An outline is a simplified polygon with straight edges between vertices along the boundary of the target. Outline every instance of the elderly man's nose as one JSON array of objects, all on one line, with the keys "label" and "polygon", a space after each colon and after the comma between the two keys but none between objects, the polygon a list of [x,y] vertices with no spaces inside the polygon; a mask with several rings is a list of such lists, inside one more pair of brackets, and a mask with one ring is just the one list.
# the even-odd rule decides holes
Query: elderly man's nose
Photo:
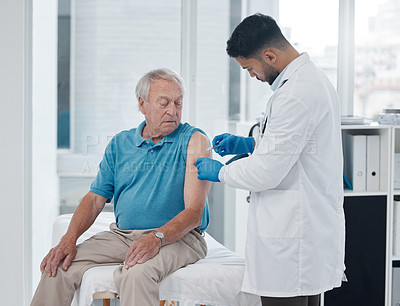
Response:
[{"label": "elderly man's nose", "polygon": [[167,107],[167,113],[172,114],[170,115],[174,115],[176,111],[176,107],[174,103],[169,103]]}]

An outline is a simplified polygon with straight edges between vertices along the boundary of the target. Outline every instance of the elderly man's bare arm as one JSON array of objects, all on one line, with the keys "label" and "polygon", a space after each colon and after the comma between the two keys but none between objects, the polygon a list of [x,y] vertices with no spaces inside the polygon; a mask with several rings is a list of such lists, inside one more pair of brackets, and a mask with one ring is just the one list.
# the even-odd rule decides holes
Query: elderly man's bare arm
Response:
[{"label": "elderly man's bare arm", "polygon": [[62,266],[64,270],[67,270],[76,254],[77,251],[76,246],[77,239],[91,226],[105,205],[107,199],[101,196],[91,192],[88,192],[82,200],[75,212],[71,220],[70,224],[66,233],[56,247],[52,248],[42,261],[40,267],[42,274],[45,270],[48,276],[56,276],[58,266],[61,260],[65,259]]},{"label": "elderly man's bare arm", "polygon": [[211,182],[198,180],[197,175],[198,177],[197,169],[195,165],[196,160],[200,157],[211,157],[211,151],[208,151],[210,144],[206,136],[199,132],[195,132],[192,137],[188,145],[184,192],[185,210],[180,213],[177,217],[171,220],[165,227],[160,228],[160,231],[164,233],[165,237],[165,243],[171,243],[180,239],[187,233],[202,223],[202,216],[206,200],[211,188]]},{"label": "elderly man's bare arm", "polygon": [[[184,193],[185,209],[166,224],[157,230],[163,233],[165,238],[165,244],[170,244],[180,239],[186,234],[201,224],[202,220],[202,216],[206,199],[209,193],[212,183],[208,181],[201,181],[197,179],[197,169],[194,165],[198,157],[211,157],[211,152],[207,150],[210,145],[206,136],[199,132],[195,132],[189,142],[187,152],[187,162],[186,167]],[[142,263],[155,256],[161,246],[161,241],[152,233],[133,242],[127,253],[124,267],[129,268],[138,263]]]}]

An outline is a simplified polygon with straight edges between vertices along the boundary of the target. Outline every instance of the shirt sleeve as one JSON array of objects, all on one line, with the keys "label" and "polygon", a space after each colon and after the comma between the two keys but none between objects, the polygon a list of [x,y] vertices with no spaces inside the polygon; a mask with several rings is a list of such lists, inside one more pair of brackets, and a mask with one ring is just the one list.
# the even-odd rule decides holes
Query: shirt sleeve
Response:
[{"label": "shirt sleeve", "polygon": [[107,146],[102,160],[99,166],[99,170],[97,175],[90,187],[90,191],[106,198],[107,198],[107,203],[111,202],[111,200],[114,194],[114,180],[116,151],[115,138],[113,138]]}]

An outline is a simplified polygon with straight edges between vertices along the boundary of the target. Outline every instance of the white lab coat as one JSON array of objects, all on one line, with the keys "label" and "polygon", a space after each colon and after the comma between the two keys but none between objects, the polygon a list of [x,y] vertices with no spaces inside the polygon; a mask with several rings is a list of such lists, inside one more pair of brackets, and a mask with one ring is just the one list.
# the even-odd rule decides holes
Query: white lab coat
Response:
[{"label": "white lab coat", "polygon": [[220,180],[232,186],[251,191],[246,244],[246,268],[242,287],[243,291],[263,296],[280,297],[315,295],[340,286],[344,272],[344,257],[345,227],[343,205],[342,160],[342,150],[340,120],[340,108],[337,94],[327,77],[309,59],[308,55],[304,53],[289,64],[276,90],[266,106],[267,125],[263,136],[256,144],[256,148],[252,155],[223,167],[220,173]]}]

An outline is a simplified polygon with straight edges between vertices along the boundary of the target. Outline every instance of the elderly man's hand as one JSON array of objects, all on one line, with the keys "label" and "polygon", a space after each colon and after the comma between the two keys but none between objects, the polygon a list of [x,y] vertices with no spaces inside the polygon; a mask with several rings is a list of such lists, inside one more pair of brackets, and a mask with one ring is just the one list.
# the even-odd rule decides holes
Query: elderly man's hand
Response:
[{"label": "elderly man's hand", "polygon": [[132,243],[126,255],[125,262],[125,268],[128,269],[138,263],[141,264],[154,257],[158,252],[161,247],[161,240],[154,235],[154,233],[150,233],[145,235],[134,241]]},{"label": "elderly man's hand", "polygon": [[50,278],[56,276],[58,266],[61,260],[64,259],[62,267],[66,272],[77,252],[76,246],[76,242],[63,237],[58,245],[50,250],[48,254],[44,258],[41,263],[40,269],[43,274],[44,270]]}]

